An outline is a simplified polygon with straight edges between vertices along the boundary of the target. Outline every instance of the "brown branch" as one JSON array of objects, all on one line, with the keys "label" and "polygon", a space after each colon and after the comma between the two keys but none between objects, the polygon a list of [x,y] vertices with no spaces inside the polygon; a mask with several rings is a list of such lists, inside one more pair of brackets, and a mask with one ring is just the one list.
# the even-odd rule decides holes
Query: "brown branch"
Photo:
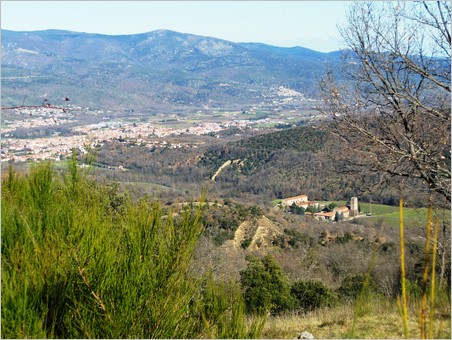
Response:
[{"label": "brown branch", "polygon": [[[85,269],[87,268],[81,268],[77,254],[78,253],[74,253],[74,256],[77,263],[77,266],[78,272],[84,283],[90,291],[91,294],[102,310],[110,321],[112,322],[112,318],[108,312],[106,307],[99,295],[93,290],[86,276],[85,275]],[[89,258],[88,257],[84,264],[85,266],[87,263]]]}]

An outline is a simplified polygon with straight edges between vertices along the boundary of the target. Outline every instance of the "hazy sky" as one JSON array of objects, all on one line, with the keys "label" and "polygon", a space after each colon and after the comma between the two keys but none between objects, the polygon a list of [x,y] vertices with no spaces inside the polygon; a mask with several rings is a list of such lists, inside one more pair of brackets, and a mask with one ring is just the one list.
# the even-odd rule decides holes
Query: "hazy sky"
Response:
[{"label": "hazy sky", "polygon": [[301,46],[324,52],[338,50],[341,46],[336,25],[343,22],[347,1],[7,1],[1,0],[1,29],[24,31],[51,29],[60,29],[83,32],[109,34],[130,34],[147,32],[159,29],[168,29],[180,32],[214,37],[237,42],[258,42],[281,46]]}]

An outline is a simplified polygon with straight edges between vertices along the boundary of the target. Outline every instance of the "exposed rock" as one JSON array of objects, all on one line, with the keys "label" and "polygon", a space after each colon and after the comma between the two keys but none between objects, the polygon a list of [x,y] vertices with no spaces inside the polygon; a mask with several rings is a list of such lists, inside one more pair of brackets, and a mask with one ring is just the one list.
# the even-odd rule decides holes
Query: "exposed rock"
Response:
[{"label": "exposed rock", "polygon": [[383,244],[388,242],[388,239],[384,236],[379,236],[375,237],[375,242],[379,244]]},{"label": "exposed rock", "polygon": [[278,236],[283,234],[283,230],[273,222],[263,215],[261,218],[253,221],[246,221],[240,224],[234,235],[234,239],[226,241],[222,247],[230,247],[240,249],[244,240],[250,240],[249,246],[247,248],[252,251],[264,248],[268,248],[271,247],[273,242]]},{"label": "exposed rock", "polygon": [[314,339],[314,338],[313,334],[306,331],[304,331],[298,335],[298,339]]},{"label": "exposed rock", "polygon": [[250,250],[257,250],[264,247],[265,248],[272,246],[272,242],[276,239],[277,236],[283,234],[283,231],[265,216],[262,216],[257,222],[258,227],[257,228],[250,244],[249,247]]}]

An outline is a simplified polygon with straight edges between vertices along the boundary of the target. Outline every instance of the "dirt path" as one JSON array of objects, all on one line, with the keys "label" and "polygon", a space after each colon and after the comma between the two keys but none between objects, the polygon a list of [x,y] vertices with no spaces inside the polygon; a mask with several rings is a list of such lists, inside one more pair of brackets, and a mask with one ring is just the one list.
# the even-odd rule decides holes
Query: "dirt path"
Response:
[{"label": "dirt path", "polygon": [[233,163],[236,164],[241,160],[239,159],[233,161],[229,160],[222,164],[213,176],[212,175],[211,181],[215,182],[215,178],[220,174],[222,170]]}]

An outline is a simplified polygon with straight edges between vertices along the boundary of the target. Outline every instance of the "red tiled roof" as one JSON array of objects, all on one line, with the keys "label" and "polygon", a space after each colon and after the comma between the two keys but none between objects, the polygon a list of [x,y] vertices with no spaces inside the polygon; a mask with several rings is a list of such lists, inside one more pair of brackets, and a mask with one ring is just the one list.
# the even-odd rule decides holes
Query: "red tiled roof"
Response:
[{"label": "red tiled roof", "polygon": [[284,201],[289,200],[290,200],[308,197],[307,195],[298,195],[300,196],[296,196],[283,199]]},{"label": "red tiled roof", "polygon": [[335,212],[318,212],[320,213],[316,213],[315,216],[322,216],[329,217],[333,217],[335,216]]}]

